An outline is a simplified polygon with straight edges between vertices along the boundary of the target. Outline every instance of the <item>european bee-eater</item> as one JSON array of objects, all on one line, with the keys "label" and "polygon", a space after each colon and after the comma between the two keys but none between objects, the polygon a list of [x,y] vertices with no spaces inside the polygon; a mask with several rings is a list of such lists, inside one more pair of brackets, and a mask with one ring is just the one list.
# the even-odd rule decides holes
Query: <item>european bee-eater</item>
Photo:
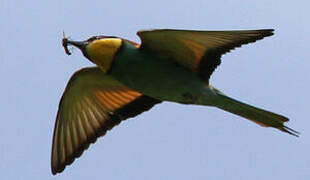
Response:
[{"label": "european bee-eater", "polygon": [[71,55],[66,46],[71,45],[80,49],[85,57],[94,63],[97,67],[84,68],[76,72],[71,78],[64,92],[60,102],[54,131],[51,162],[53,175],[63,171],[66,165],[70,164],[86,150],[90,143],[94,143],[98,137],[102,136],[109,130],[122,121],[148,110],[156,104],[166,101],[188,104],[208,106],[213,106],[243,117],[265,127],[272,127],[295,136],[299,133],[283,125],[289,118],[237,101],[227,96],[209,84],[209,79],[212,73],[221,62],[222,55],[237,47],[273,35],[273,29],[232,31],[202,31],[180,30],[161,29],[157,30],[140,31],[137,33],[141,40],[141,45],[122,38],[111,36],[94,36],[84,41],[72,41],[64,38],[62,43],[68,55]]}]

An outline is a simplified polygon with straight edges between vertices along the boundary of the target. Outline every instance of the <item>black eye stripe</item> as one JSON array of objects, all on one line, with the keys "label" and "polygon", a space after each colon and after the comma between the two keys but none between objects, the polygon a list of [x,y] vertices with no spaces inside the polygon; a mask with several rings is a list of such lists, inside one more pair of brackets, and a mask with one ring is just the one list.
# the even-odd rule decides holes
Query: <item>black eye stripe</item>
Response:
[{"label": "black eye stripe", "polygon": [[91,37],[85,41],[90,42],[91,42],[100,38],[97,38],[100,36],[94,36],[92,37]]},{"label": "black eye stripe", "polygon": [[108,36],[100,35],[98,36],[93,36],[86,40],[88,42],[92,42],[92,41],[106,38],[118,38],[114,36]]}]

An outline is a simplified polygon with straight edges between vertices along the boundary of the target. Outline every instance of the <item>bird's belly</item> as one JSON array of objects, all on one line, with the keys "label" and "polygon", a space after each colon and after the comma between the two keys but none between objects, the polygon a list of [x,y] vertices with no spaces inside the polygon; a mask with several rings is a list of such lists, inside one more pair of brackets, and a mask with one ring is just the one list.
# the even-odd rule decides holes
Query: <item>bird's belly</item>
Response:
[{"label": "bird's belly", "polygon": [[207,105],[209,100],[211,103],[213,95],[206,84],[201,80],[192,72],[184,67],[177,64],[170,60],[164,59],[157,59],[153,57],[148,57],[147,57],[132,59],[133,60],[115,59],[124,62],[120,63],[115,63],[115,68],[111,71],[111,75],[130,88],[149,96],[157,99],[182,103],[187,104],[202,104]]}]

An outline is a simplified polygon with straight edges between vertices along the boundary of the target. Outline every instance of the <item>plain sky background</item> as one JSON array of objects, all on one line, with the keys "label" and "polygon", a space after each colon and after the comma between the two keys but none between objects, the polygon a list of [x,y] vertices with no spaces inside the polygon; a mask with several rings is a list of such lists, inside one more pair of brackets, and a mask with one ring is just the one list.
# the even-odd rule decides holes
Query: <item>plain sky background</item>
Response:
[{"label": "plain sky background", "polygon": [[[310,141],[309,98],[310,86],[309,33],[310,1],[262,0],[258,1],[226,0],[209,1],[203,0],[162,0],[150,1],[144,0],[78,1],[68,0],[38,1],[18,1],[0,0],[0,7],[0,92],[0,112],[1,116],[0,133],[0,180],[60,180],[109,179],[148,180],[171,179],[179,180],[198,179],[310,179]],[[288,126],[301,132],[300,139],[270,128],[263,128],[242,118],[211,107],[206,107],[165,103],[155,106],[152,110],[122,123],[97,141],[78,159],[61,174],[52,177],[50,169],[50,159],[52,136],[59,100],[70,76],[81,67],[92,66],[75,48],[72,56],[67,56],[61,46],[62,30],[73,40],[84,40],[90,36],[102,34],[119,36],[139,42],[138,38],[135,34],[138,29],[169,28],[204,30],[254,29],[267,28],[275,28],[275,35],[253,44],[247,45],[223,56],[221,65],[212,76],[211,81],[213,85],[232,97],[265,109],[282,114],[290,118]]]}]

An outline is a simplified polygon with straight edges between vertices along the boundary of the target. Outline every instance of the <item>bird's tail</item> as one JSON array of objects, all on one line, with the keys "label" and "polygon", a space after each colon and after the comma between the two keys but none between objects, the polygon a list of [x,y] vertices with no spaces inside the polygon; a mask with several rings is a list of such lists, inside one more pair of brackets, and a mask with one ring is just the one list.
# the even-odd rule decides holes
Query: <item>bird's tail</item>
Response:
[{"label": "bird's tail", "polygon": [[289,121],[289,119],[281,115],[277,114],[261,109],[255,107],[236,100],[226,96],[218,90],[214,88],[213,90],[216,92],[217,96],[217,102],[215,106],[221,109],[240,116],[252,121],[262,126],[267,127],[273,127],[290,134],[296,136],[300,133],[284,125],[285,122]]}]

